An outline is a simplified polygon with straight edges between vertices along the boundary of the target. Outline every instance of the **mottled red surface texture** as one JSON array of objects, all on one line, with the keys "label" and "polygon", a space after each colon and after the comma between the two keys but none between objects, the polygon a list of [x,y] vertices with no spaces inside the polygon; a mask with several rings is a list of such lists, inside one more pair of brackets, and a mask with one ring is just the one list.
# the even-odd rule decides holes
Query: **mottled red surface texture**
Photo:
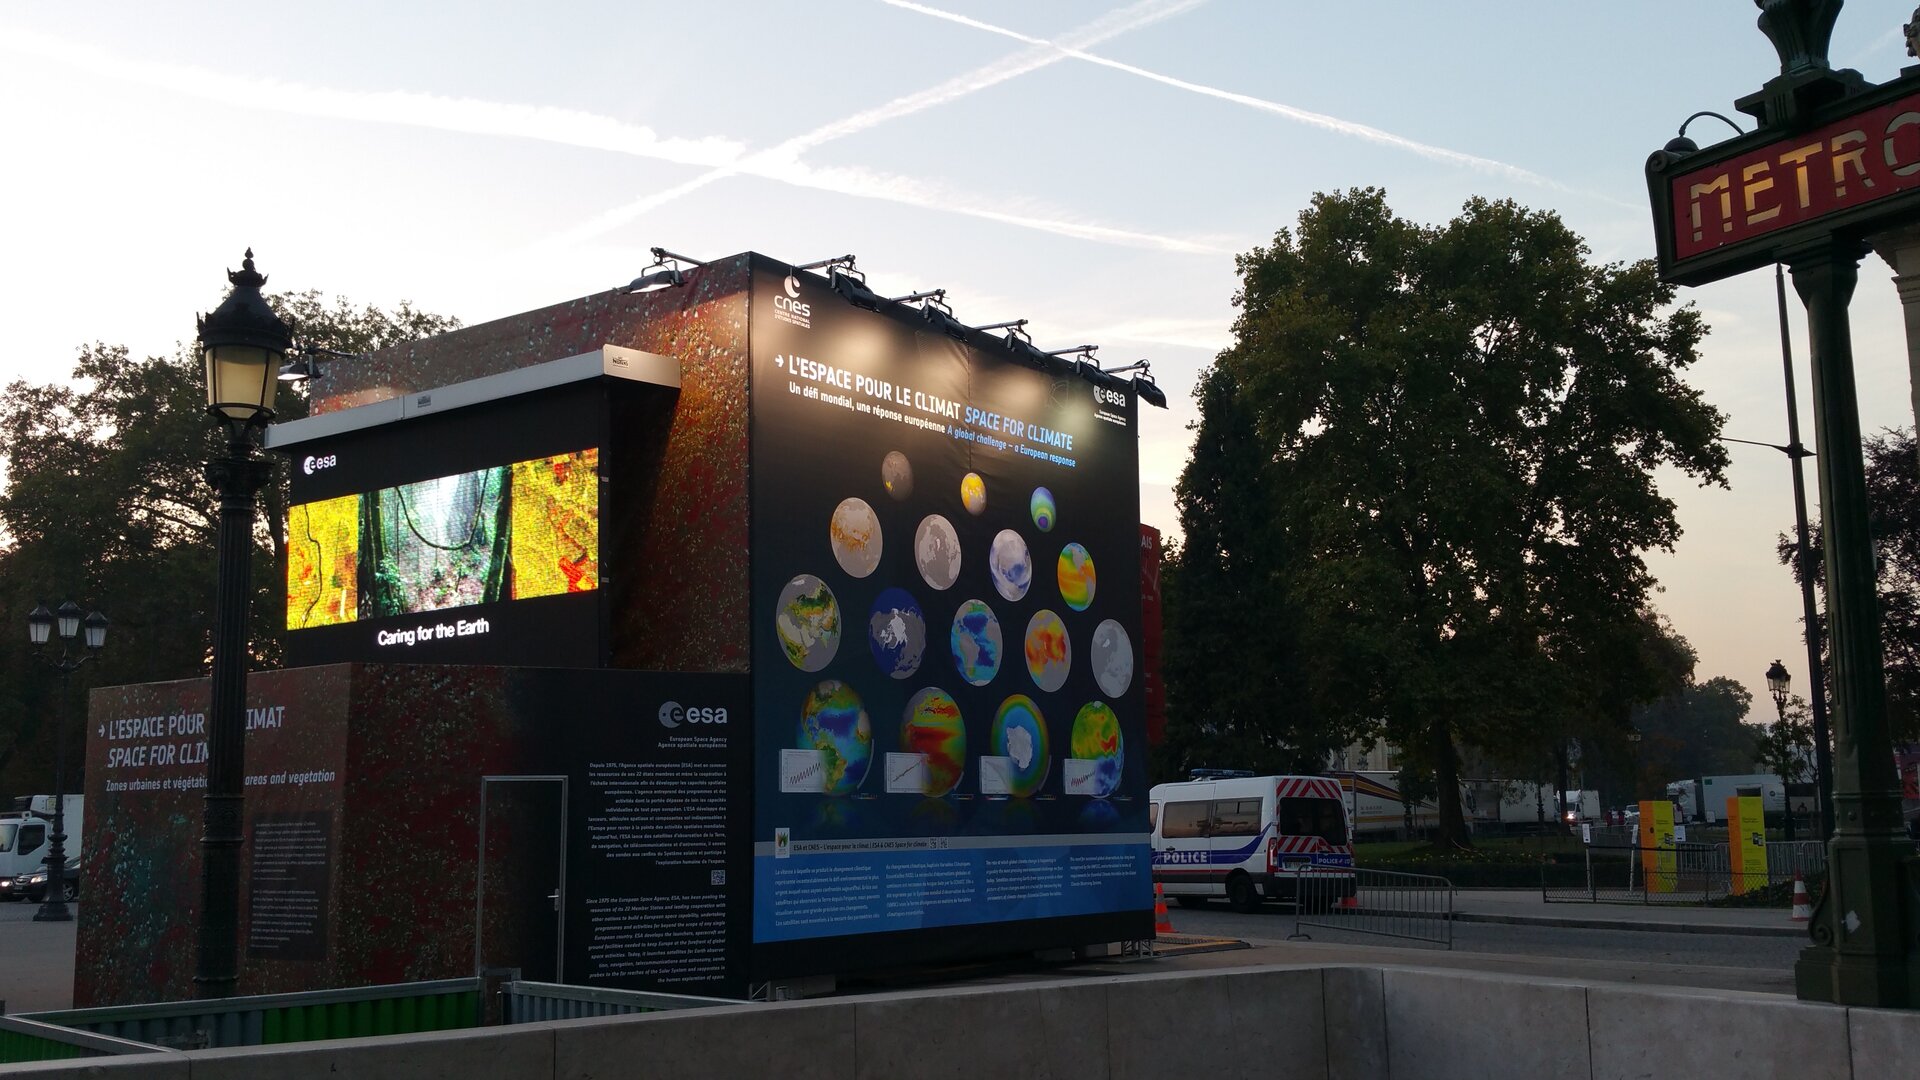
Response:
[{"label": "mottled red surface texture", "polygon": [[600,293],[376,353],[369,360],[335,363],[314,396],[316,415],[589,352],[610,344],[677,358],[681,364],[681,388],[671,411],[634,412],[605,468],[616,487],[603,571],[610,599],[610,658],[612,666],[647,670],[745,673],[748,669],[748,256],[743,254],[691,270],[683,287],[644,294]]},{"label": "mottled red surface texture", "polygon": [[[538,717],[512,716],[503,692],[505,669],[480,667],[332,665],[252,674],[248,702],[253,709],[283,708],[275,726],[254,727],[247,736],[245,811],[249,837],[260,814],[323,812],[331,816],[325,955],[312,961],[266,959],[246,954],[250,858],[243,855],[241,995],[467,976],[473,971],[480,776],[521,771]],[[109,752],[142,745],[191,744],[197,738],[114,737],[129,721],[204,713],[207,682],[187,681],[96,690],[91,699],[88,747],[88,838],[75,970],[74,1002],[80,1007],[192,998],[200,888],[201,790],[167,783],[204,777],[204,765],[111,765]],[[160,789],[108,790],[135,781],[158,781]],[[294,777],[330,771],[331,779],[300,783]]]}]

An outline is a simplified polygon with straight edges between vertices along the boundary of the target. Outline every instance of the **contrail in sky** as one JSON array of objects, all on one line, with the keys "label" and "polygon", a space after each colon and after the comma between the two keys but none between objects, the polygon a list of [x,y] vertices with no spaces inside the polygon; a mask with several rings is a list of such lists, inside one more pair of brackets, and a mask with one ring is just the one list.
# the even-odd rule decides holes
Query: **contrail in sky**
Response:
[{"label": "contrail in sky", "polygon": [[589,239],[621,226],[677,198],[731,175],[752,175],[796,185],[963,214],[1069,236],[1178,252],[1218,253],[1227,249],[1197,240],[1156,235],[1032,214],[1022,215],[950,193],[931,193],[926,186],[906,178],[859,170],[810,168],[798,159],[803,152],[887,122],[951,102],[1055,63],[1088,47],[1198,6],[1204,0],[1143,0],[1110,13],[1064,35],[1058,44],[1034,40],[1036,47],[788,139],[768,149],[743,156],[674,187],[658,191],[606,212],[551,239],[559,245]]},{"label": "contrail in sky", "polygon": [[352,91],[231,75],[199,68],[138,60],[18,28],[6,28],[0,35],[0,51],[16,51],[56,61],[91,74],[233,105],[316,117],[411,126],[454,132],[522,138],[614,152],[682,164],[713,166],[737,159],[746,148],[737,141],[718,138],[687,139],[664,137],[646,127],[583,111],[400,91]]},{"label": "contrail in sky", "polygon": [[1571,192],[1566,186],[1531,171],[1499,161],[1419,142],[1362,124],[1247,95],[1182,80],[1085,52],[1085,43],[1075,45],[1033,37],[1017,31],[908,0],[880,0],[886,4],[1056,51],[1060,55],[1117,70],[1179,89],[1273,113],[1309,125],[1411,152],[1430,159],[1467,167],[1535,185]]}]

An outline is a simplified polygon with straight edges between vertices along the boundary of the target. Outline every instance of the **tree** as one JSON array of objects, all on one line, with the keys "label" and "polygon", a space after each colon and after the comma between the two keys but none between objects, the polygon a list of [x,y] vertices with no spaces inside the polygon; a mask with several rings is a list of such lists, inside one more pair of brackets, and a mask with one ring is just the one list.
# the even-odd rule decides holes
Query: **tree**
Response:
[{"label": "tree", "polygon": [[[113,622],[107,649],[74,675],[76,700],[86,686],[192,678],[206,673],[212,618],[217,500],[201,477],[202,464],[219,453],[219,437],[207,418],[201,360],[189,345],[169,356],[134,359],[124,347],[98,343],[80,348],[71,381],[40,385],[18,380],[0,392],[0,455],[6,461],[6,487],[0,494],[0,621],[19,629],[34,603],[69,598],[103,607]],[[35,671],[23,633],[0,635],[0,669],[20,691],[0,701],[0,790],[40,790],[50,775],[51,742],[41,718],[55,714],[56,682]],[[456,328],[458,320],[417,311],[405,302],[390,312],[308,292],[270,296],[275,308],[293,321],[300,344],[351,353],[366,352]],[[250,631],[256,666],[278,663],[283,607],[286,470],[284,462],[262,496]],[[276,408],[282,421],[306,415],[304,390],[282,384]]]},{"label": "tree", "polygon": [[[1920,742],[1920,466],[1917,462],[1914,430],[1889,428],[1863,441],[1870,520],[1878,568],[1877,586],[1885,669],[1889,728],[1897,742]],[[1810,529],[1810,557],[1816,584],[1825,597],[1822,529],[1816,524]],[[1785,532],[1779,536],[1777,550],[1780,561],[1798,581],[1794,540]],[[1821,627],[1822,663],[1828,665],[1828,685],[1833,684],[1824,615],[1818,618]]]},{"label": "tree", "polygon": [[1790,785],[1814,781],[1814,744],[1810,709],[1804,699],[1795,696],[1789,698],[1784,714],[1764,726],[1757,740],[1756,758],[1764,771],[1780,776],[1785,784]]},{"label": "tree", "polygon": [[1185,540],[1169,553],[1162,577],[1168,717],[1161,775],[1172,780],[1199,766],[1243,768],[1262,773],[1320,772],[1330,753],[1350,743],[1366,726],[1353,720],[1330,722],[1311,703],[1334,693],[1340,673],[1306,665],[1287,593],[1292,552],[1269,511],[1275,500],[1273,462],[1245,451],[1255,437],[1255,410],[1229,372],[1217,367],[1204,373],[1196,393],[1201,403],[1193,455],[1175,489]]},{"label": "tree", "polygon": [[1751,709],[1752,695],[1742,684],[1728,677],[1715,677],[1703,683],[1690,683],[1683,689],[1636,710],[1633,722],[1641,737],[1639,756],[1642,772],[1659,783],[1708,775],[1750,773],[1758,757],[1758,728],[1743,721]]},{"label": "tree", "polygon": [[[1331,730],[1378,728],[1447,792],[1457,789],[1462,745],[1492,754],[1564,743],[1581,726],[1623,719],[1619,688],[1648,697],[1653,673],[1639,646],[1652,579],[1641,556],[1678,538],[1672,503],[1655,488],[1651,470],[1665,464],[1708,483],[1723,481],[1722,416],[1681,380],[1704,329],[1693,308],[1668,311],[1674,295],[1648,264],[1592,266],[1584,243],[1552,214],[1475,198],[1446,226],[1426,227],[1395,217],[1378,189],[1316,196],[1293,230],[1241,257],[1236,340],[1202,379],[1200,432],[1221,442],[1197,449],[1182,492],[1210,491],[1214,475],[1234,478],[1222,490],[1258,494],[1258,512],[1221,528],[1220,549],[1251,565],[1254,547],[1270,545],[1276,580],[1234,573],[1206,585],[1265,589],[1260,632],[1197,662],[1231,673],[1252,640],[1287,639],[1314,722]],[[1191,551],[1212,551],[1192,538],[1231,516],[1220,502],[1190,497],[1181,505]],[[1467,842],[1457,799],[1441,798],[1440,841]],[[1182,604],[1196,611],[1231,599],[1188,579]]]}]

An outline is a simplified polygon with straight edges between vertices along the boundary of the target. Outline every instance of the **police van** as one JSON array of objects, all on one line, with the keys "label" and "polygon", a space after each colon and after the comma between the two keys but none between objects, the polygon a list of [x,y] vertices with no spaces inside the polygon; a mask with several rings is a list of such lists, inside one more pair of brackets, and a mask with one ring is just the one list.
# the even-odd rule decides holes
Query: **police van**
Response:
[{"label": "police van", "polygon": [[1314,776],[1264,776],[1189,781],[1156,785],[1149,792],[1153,878],[1166,894],[1189,906],[1204,904],[1210,897],[1225,897],[1236,912],[1256,911],[1263,899],[1294,900],[1303,875],[1330,875],[1326,891],[1336,897],[1353,896],[1351,827],[1338,780]]}]

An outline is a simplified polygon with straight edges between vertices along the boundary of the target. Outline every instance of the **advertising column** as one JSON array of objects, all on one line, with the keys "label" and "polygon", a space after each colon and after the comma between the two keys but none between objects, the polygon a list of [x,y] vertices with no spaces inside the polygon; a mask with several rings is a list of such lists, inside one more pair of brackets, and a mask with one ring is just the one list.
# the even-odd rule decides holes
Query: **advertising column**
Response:
[{"label": "advertising column", "polygon": [[1676,885],[1674,844],[1674,805],[1666,799],[1641,801],[1639,848],[1647,891],[1651,893],[1669,893],[1674,891]]},{"label": "advertising column", "polygon": [[754,270],[752,312],[753,635],[756,753],[754,953],[765,973],[827,972],[941,956],[1144,937],[1151,929],[1143,690],[1141,686],[1137,439],[1131,395],[1016,364],[1006,352],[956,341],[904,308],[881,314],[852,307],[818,280],[760,261]]},{"label": "advertising column", "polygon": [[1754,796],[1738,797],[1726,797],[1730,870],[1730,892],[1736,895],[1764,887],[1769,883],[1766,834],[1762,799]]}]

